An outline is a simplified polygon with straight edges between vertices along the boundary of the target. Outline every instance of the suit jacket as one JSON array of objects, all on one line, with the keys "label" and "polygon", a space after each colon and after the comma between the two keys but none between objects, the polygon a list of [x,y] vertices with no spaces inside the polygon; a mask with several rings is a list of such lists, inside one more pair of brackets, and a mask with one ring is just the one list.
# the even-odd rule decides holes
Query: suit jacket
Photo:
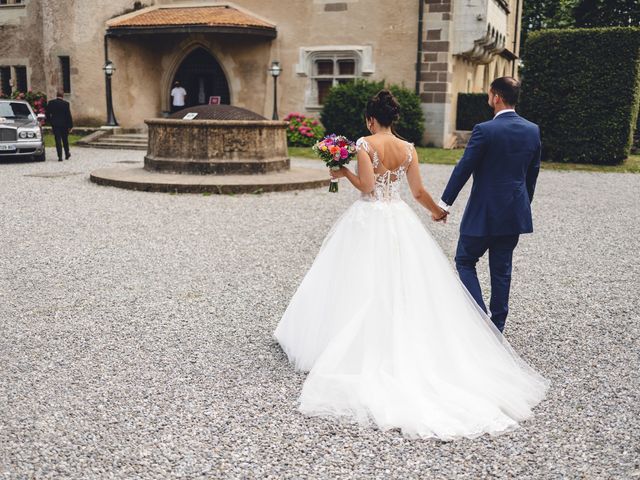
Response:
[{"label": "suit jacket", "polygon": [[73,122],[69,103],[62,99],[56,98],[56,99],[49,101],[46,107],[46,117],[49,124],[53,127],[58,127],[70,129],[73,128]]},{"label": "suit jacket", "polygon": [[540,165],[541,148],[540,131],[537,125],[524,119],[514,112],[505,112],[492,120],[475,126],[463,156],[456,166],[441,198],[447,205],[452,205],[470,176],[473,175],[473,183],[470,196],[461,222],[460,231],[461,235],[482,236],[514,235],[533,232],[533,227],[530,203],[533,198]]}]

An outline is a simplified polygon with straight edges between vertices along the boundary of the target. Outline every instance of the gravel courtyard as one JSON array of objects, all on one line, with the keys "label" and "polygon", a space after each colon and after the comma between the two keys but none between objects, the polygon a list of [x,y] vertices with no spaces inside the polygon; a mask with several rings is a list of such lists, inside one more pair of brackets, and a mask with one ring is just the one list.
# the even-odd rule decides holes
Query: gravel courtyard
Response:
[{"label": "gravel courtyard", "polygon": [[[553,383],[547,398],[521,428],[503,436],[451,442],[405,440],[397,431],[383,432],[301,416],[294,407],[305,376],[294,372],[272,337],[275,326],[334,220],[357,196],[344,180],[336,196],[323,189],[286,193],[230,196],[145,193],[98,186],[87,180],[91,169],[141,162],[145,152],[74,149],[69,162],[48,161],[43,164],[0,164],[0,478],[90,479],[95,478],[492,478],[545,479],[568,478],[611,479],[640,478],[640,175],[542,171],[534,205],[535,234],[523,237],[516,251],[510,313],[505,334],[516,350]],[[423,210],[419,214],[449,257],[453,259],[459,223],[469,188],[460,197],[446,226],[432,224]],[[439,196],[451,170],[450,166],[422,165],[428,190]],[[486,261],[479,266],[486,286]]]}]

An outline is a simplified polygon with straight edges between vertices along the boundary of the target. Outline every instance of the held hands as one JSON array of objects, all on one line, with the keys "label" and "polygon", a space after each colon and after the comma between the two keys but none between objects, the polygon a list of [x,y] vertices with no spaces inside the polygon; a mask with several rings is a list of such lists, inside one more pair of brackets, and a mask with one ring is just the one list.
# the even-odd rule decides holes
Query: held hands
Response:
[{"label": "held hands", "polygon": [[449,213],[437,205],[436,210],[432,211],[432,215],[431,216],[433,221],[436,222],[442,222],[446,224]]}]

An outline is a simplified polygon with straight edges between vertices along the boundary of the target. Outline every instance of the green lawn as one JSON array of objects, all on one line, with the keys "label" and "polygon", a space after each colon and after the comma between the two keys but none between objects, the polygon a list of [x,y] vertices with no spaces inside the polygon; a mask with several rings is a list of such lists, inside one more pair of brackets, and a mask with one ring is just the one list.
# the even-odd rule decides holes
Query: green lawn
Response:
[{"label": "green lawn", "polygon": [[[551,170],[567,170],[601,172],[634,173],[640,173],[640,155],[631,155],[623,164],[615,166],[594,165],[565,163],[543,162],[541,168]],[[428,148],[418,147],[417,151],[420,159],[420,163],[454,165],[462,155],[463,149],[450,150],[437,148]],[[316,158],[311,149],[307,147],[289,147],[289,155],[293,157],[300,157],[314,159]]]},{"label": "green lawn", "polygon": [[[45,133],[45,146],[48,147],[55,147],[55,140],[53,134],[49,133]],[[72,147],[77,141],[81,139],[83,137],[80,135],[76,135],[73,134],[69,135],[69,143]]]}]

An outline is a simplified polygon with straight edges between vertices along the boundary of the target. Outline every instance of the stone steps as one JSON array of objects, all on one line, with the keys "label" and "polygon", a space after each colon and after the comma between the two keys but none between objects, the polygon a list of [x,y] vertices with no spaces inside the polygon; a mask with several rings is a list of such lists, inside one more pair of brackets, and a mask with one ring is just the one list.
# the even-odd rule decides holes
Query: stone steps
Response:
[{"label": "stone steps", "polygon": [[109,143],[111,142],[97,142],[84,145],[83,146],[92,148],[107,149],[137,150],[143,151],[147,151],[147,144],[116,143]]},{"label": "stone steps", "polygon": [[148,136],[146,133],[134,131],[134,132],[127,131],[115,133],[108,131],[100,131],[82,139],[78,144],[80,146],[105,149],[125,149],[146,151],[148,144]]}]

